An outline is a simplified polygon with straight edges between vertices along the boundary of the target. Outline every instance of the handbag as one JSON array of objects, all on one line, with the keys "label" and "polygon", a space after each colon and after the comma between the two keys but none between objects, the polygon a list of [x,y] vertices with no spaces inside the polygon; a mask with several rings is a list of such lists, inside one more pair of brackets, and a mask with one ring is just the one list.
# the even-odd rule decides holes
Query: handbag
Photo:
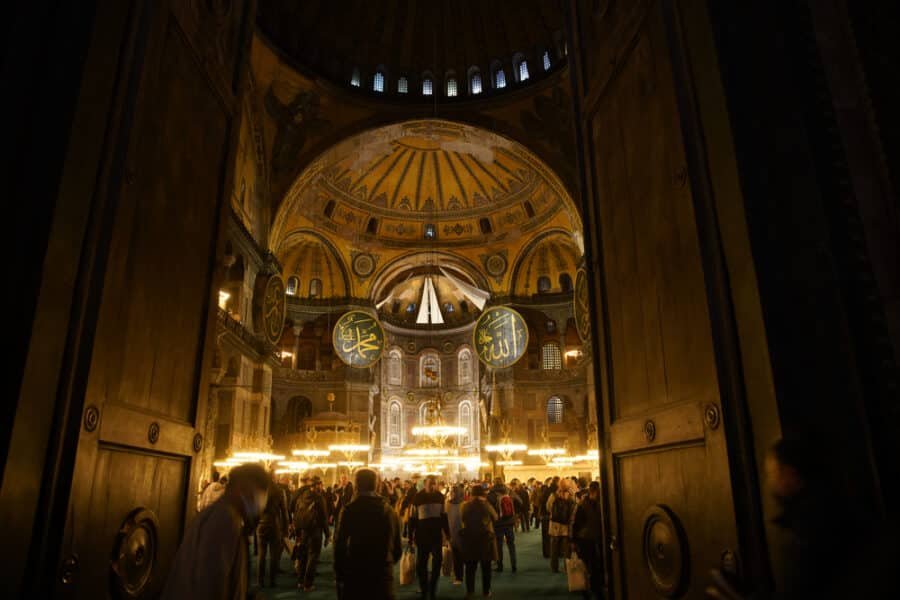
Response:
[{"label": "handbag", "polygon": [[565,564],[567,575],[569,592],[584,591],[588,591],[589,589],[587,568],[584,562],[578,557],[577,553],[572,552],[571,558],[566,559]]},{"label": "handbag", "polygon": [[453,563],[453,553],[451,547],[448,545],[444,545],[442,549],[442,566],[441,570],[443,575],[449,577],[454,574]]},{"label": "handbag", "polygon": [[416,557],[411,547],[407,547],[400,562],[400,585],[408,585],[414,582],[416,577]]}]

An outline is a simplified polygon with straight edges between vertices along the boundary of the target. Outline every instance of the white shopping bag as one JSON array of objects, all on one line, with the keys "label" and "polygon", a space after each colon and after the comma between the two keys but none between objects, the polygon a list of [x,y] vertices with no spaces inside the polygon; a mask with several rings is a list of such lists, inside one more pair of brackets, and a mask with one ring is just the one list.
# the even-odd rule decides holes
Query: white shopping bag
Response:
[{"label": "white shopping bag", "polygon": [[568,582],[568,586],[569,592],[584,591],[589,591],[588,574],[585,563],[573,552],[570,558],[565,560]]},{"label": "white shopping bag", "polygon": [[410,547],[403,554],[400,563],[400,585],[407,585],[413,583],[416,578],[416,558],[414,553]]}]

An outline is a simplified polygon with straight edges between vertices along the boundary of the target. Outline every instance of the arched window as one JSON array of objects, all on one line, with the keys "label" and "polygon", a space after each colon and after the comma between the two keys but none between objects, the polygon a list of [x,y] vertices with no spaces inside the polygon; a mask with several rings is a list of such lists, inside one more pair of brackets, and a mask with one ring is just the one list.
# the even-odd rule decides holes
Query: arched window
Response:
[{"label": "arched window", "polygon": [[357,67],[353,67],[352,73],[350,82],[352,86],[356,87],[360,87],[361,83],[360,71]]},{"label": "arched window", "polygon": [[419,382],[420,387],[436,387],[440,386],[441,374],[441,365],[439,356],[435,352],[430,352],[422,355],[420,359]]},{"label": "arched window", "polygon": [[451,313],[455,312],[455,306],[450,302],[445,302],[443,306],[444,312],[449,313]]},{"label": "arched window", "polygon": [[408,79],[405,77],[400,77],[398,81],[397,88],[398,93],[403,94],[408,93]]},{"label": "arched window", "polygon": [[562,424],[564,419],[564,405],[562,400],[557,396],[551,396],[547,402],[547,420],[549,424]]},{"label": "arched window", "polygon": [[426,96],[431,96],[433,93],[433,76],[429,73],[426,72],[423,76],[422,81],[422,94]]},{"label": "arched window", "polygon": [[472,365],[472,352],[467,348],[463,348],[458,355],[458,385],[469,385],[473,382]]},{"label": "arched window", "polygon": [[377,233],[378,223],[378,219],[373,217],[369,219],[367,225],[366,232],[373,235]]},{"label": "arched window", "polygon": [[402,385],[402,355],[400,351],[395,349],[389,353],[388,366],[388,383],[391,385]]},{"label": "arched window", "polygon": [[321,280],[316,278],[310,280],[309,289],[309,298],[316,298],[320,296],[322,292],[322,285]]},{"label": "arched window", "polygon": [[335,200],[329,200],[326,204],[323,211],[324,215],[328,218],[332,217],[335,207]]},{"label": "arched window", "polygon": [[288,278],[286,286],[286,294],[294,296],[298,294],[297,293],[299,288],[299,278],[295,276],[292,276]]},{"label": "arched window", "polygon": [[445,75],[446,87],[446,95],[449,97],[456,97],[458,94],[458,89],[457,80],[453,72],[449,72],[449,73]]},{"label": "arched window", "polygon": [[417,303],[413,302],[411,302],[411,303],[407,305],[406,312],[409,313],[413,313],[415,312],[417,307]]},{"label": "arched window", "polygon": [[462,313],[468,314],[470,309],[469,310],[469,305],[467,301],[465,300],[460,300],[459,303],[460,309]]},{"label": "arched window", "polygon": [[479,221],[481,233],[486,235],[492,233],[492,227],[491,223],[489,219],[483,216]]},{"label": "arched window", "polygon": [[401,303],[400,300],[395,299],[392,304],[392,308],[391,311],[394,315],[395,314],[399,313],[401,307]]},{"label": "arched window", "polygon": [[545,276],[539,276],[537,282],[537,291],[541,294],[550,292],[551,287],[551,283],[549,277]]},{"label": "arched window", "polygon": [[468,401],[464,401],[459,405],[458,422],[458,426],[465,429],[464,433],[460,434],[459,441],[459,446],[464,447],[470,446],[472,442],[472,404]]},{"label": "arched window", "polygon": [[506,79],[505,72],[501,67],[495,72],[494,77],[494,85],[495,89],[502,89],[506,87]]},{"label": "arched window", "polygon": [[373,90],[376,92],[384,92],[384,82],[385,80],[384,73],[380,70],[375,73],[373,80]]},{"label": "arched window", "polygon": [[469,86],[469,91],[471,95],[476,95],[482,93],[482,79],[479,67],[471,67],[468,72]]},{"label": "arched window", "polygon": [[542,347],[542,368],[545,370],[558,370],[562,368],[560,346],[554,342],[547,342]]},{"label": "arched window", "polygon": [[434,224],[426,224],[424,228],[424,235],[425,239],[432,240],[436,238],[436,229]]},{"label": "arched window", "polygon": [[402,411],[400,401],[394,400],[389,404],[388,427],[388,434],[389,446],[394,447],[400,447],[402,444],[402,438],[401,434],[402,428]]},{"label": "arched window", "polygon": [[573,285],[571,276],[567,273],[560,273],[559,280],[560,288],[562,292],[569,292],[573,290]]},{"label": "arched window", "polygon": [[533,218],[536,214],[532,204],[529,200],[524,202],[524,207],[526,214],[527,218]]},{"label": "arched window", "polygon": [[523,82],[529,79],[528,65],[524,55],[520,53],[516,53],[513,58],[512,64],[518,82]]},{"label": "arched window", "polygon": [[543,67],[545,71],[549,71],[552,65],[551,63],[551,59],[549,50],[545,50],[542,57],[543,63]]}]

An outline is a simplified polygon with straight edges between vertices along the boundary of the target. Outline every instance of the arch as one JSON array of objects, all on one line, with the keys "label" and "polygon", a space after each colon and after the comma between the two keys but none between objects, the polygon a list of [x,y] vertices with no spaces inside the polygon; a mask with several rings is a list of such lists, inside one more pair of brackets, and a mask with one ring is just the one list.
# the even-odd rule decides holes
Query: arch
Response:
[{"label": "arch", "polygon": [[542,344],[541,365],[543,370],[560,370],[562,367],[561,353],[559,343],[552,341]]},{"label": "arch", "polygon": [[566,272],[564,272],[559,275],[559,280],[560,290],[563,292],[571,292],[573,289],[573,284],[571,276]]},{"label": "arch", "polygon": [[491,81],[494,89],[504,89],[507,85],[507,81],[506,74],[501,62],[498,59],[491,62]]},{"label": "arch", "polygon": [[288,402],[284,417],[282,419],[282,429],[286,434],[299,433],[303,431],[303,424],[306,419],[312,416],[312,403],[310,399],[304,396],[293,396]]},{"label": "arch", "polygon": [[480,229],[482,234],[486,235],[491,234],[493,230],[490,219],[486,217],[479,218],[479,223]]},{"label": "arch", "polygon": [[482,93],[483,89],[483,84],[480,67],[476,66],[473,66],[468,69],[467,76],[469,95],[477,95]]},{"label": "arch", "polygon": [[419,387],[440,387],[441,383],[441,362],[439,354],[436,350],[426,350],[419,355]]},{"label": "arch", "polygon": [[331,218],[334,212],[335,206],[336,204],[334,200],[329,200],[325,205],[323,210],[323,214],[324,214],[326,218]]},{"label": "arch", "polygon": [[300,278],[295,275],[291,275],[288,279],[283,292],[289,296],[296,296],[297,292],[300,288]]},{"label": "arch", "polygon": [[399,386],[403,384],[403,371],[402,350],[395,348],[389,352],[388,357],[387,379],[389,385],[397,385]]},{"label": "arch", "polygon": [[378,220],[376,217],[372,217],[367,221],[366,234],[373,235],[377,234],[378,226]]},{"label": "arch", "polygon": [[530,75],[529,72],[527,59],[523,53],[518,52],[513,55],[512,61],[514,77],[517,83],[521,83],[529,79]]},{"label": "arch", "polygon": [[[310,258],[305,255],[318,246],[326,259],[325,266],[331,285],[331,296],[348,296],[352,295],[351,279],[349,270],[340,251],[329,239],[313,229],[303,228],[293,230],[285,237],[277,251],[278,256],[285,270],[289,272],[314,274],[312,270],[304,270],[302,265]],[[321,277],[327,273],[315,273]],[[328,291],[323,289],[323,294]]]},{"label": "arch", "polygon": [[540,294],[549,293],[551,289],[551,283],[549,277],[545,275],[540,275],[537,280],[537,292]]},{"label": "arch", "polygon": [[322,294],[322,284],[321,280],[317,278],[310,279],[309,288],[309,298],[319,298]]},{"label": "arch", "polygon": [[541,54],[542,58],[542,65],[545,72],[551,70],[552,66],[552,60],[549,49],[544,49]]},{"label": "arch", "polygon": [[457,352],[457,373],[458,385],[462,386],[467,385],[471,385],[474,381],[473,361],[471,348],[463,347]]},{"label": "arch", "polygon": [[446,72],[444,77],[445,83],[445,95],[448,97],[458,97],[458,82],[456,76],[455,71],[451,70]]},{"label": "arch", "polygon": [[385,91],[386,73],[384,65],[378,65],[373,76],[372,87],[373,91],[378,93],[382,93]]},{"label": "arch", "polygon": [[409,85],[408,78],[405,76],[400,76],[397,82],[397,94],[408,94]]},{"label": "arch", "polygon": [[420,266],[432,264],[436,262],[459,278],[482,289],[488,289],[489,283],[481,268],[471,259],[449,251],[436,250],[427,252],[419,251],[413,251],[395,258],[380,266],[372,277],[371,293],[370,298],[375,301],[383,300],[389,290],[407,276],[407,272]]},{"label": "arch", "polygon": [[577,242],[573,237],[573,232],[558,228],[553,228],[542,233],[533,239],[521,249],[513,264],[511,275],[511,294],[515,296],[527,296],[537,292],[537,278],[545,273],[538,273],[534,264],[539,252],[543,252],[542,247],[547,244],[552,245],[552,252],[547,251],[553,255],[547,270],[551,272],[575,272],[581,260],[582,254]]},{"label": "arch", "polygon": [[403,443],[403,418],[402,403],[397,398],[393,398],[389,401],[387,422],[388,428],[387,437],[389,446],[396,448],[402,447]]},{"label": "arch", "polygon": [[473,428],[473,411],[472,402],[468,399],[459,403],[458,410],[458,426],[466,429],[465,432],[459,435],[459,439],[458,443],[460,447],[468,447],[472,445],[474,441]]},{"label": "arch", "polygon": [[563,424],[565,416],[564,410],[565,408],[562,399],[558,396],[553,395],[547,400],[546,409],[546,416],[548,424],[552,425],[557,424]]},{"label": "arch", "polygon": [[434,87],[434,78],[433,74],[429,71],[425,71],[422,75],[422,83],[421,92],[423,96],[429,96],[433,95]]}]

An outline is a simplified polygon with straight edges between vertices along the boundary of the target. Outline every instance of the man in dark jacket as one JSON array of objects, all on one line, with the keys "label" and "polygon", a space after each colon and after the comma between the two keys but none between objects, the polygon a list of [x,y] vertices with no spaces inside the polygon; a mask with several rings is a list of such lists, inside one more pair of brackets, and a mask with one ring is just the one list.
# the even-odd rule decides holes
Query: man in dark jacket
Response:
[{"label": "man in dark jacket", "polygon": [[329,538],[328,515],[321,479],[315,475],[310,485],[299,489],[291,509],[294,516],[294,526],[299,545],[297,574],[298,578],[298,588],[302,591],[310,591],[314,589],[314,580],[323,542],[327,546]]},{"label": "man in dark jacket", "polygon": [[260,549],[258,557],[258,585],[264,588],[266,576],[266,559],[269,558],[269,583],[270,587],[275,587],[275,576],[278,570],[283,547],[283,536],[287,535],[288,523],[286,500],[281,487],[275,483],[274,479],[270,479],[268,487],[268,501],[265,509],[261,514],[256,533]]},{"label": "man in dark jacket", "polygon": [[593,592],[596,598],[600,598],[603,584],[603,575],[600,549],[602,525],[599,493],[600,489],[598,482],[594,481],[588,485],[587,493],[576,506],[570,533],[573,545],[576,549],[578,556],[586,565],[589,577],[589,585],[590,591],[583,592],[583,597],[588,600]]},{"label": "man in dark jacket", "polygon": [[521,501],[517,494],[511,493],[500,477],[499,477],[494,480],[494,485],[488,495],[488,502],[493,506],[499,517],[494,526],[498,551],[497,572],[503,572],[503,541],[507,544],[512,572],[517,572],[517,560],[515,542],[515,523]]},{"label": "man in dark jacket", "polygon": [[[415,495],[412,504],[413,508],[409,523],[410,539],[414,540],[417,551],[416,565],[420,588],[425,599],[434,598],[441,572],[443,540],[450,538],[449,523],[445,508],[445,496],[437,490],[437,483],[434,476],[428,476],[425,481],[424,488]],[[432,571],[429,579],[428,564],[429,556],[432,561]]]},{"label": "man in dark jacket", "polygon": [[393,600],[393,565],[400,559],[402,552],[399,521],[394,509],[375,493],[377,477],[375,472],[369,469],[360,469],[355,475],[357,495],[345,508],[338,523],[335,534],[334,567],[339,599],[367,598],[371,600]]}]

